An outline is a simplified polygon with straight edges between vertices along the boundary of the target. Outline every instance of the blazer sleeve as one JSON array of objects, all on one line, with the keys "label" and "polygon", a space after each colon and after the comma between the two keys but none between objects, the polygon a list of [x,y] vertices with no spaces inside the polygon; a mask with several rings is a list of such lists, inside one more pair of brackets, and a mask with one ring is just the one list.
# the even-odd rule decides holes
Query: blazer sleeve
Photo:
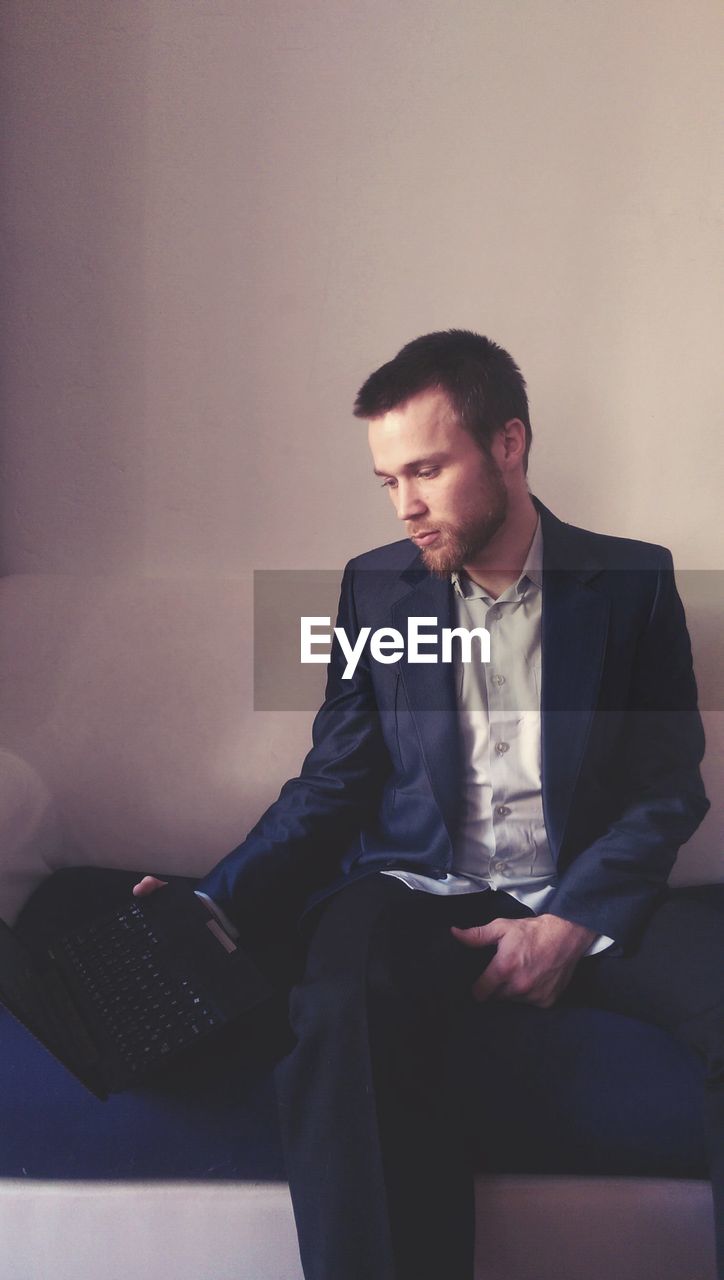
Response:
[{"label": "blazer sleeve", "polygon": [[634,945],[655,905],[660,900],[680,846],[692,835],[709,808],[699,769],[704,750],[704,734],[698,710],[690,643],[682,604],[676,589],[670,552],[664,551],[653,603],[635,655],[621,742],[625,799],[618,815],[605,832],[573,859],[561,876],[559,887],[546,910],[614,938],[624,950]]},{"label": "blazer sleeve", "polygon": [[[237,848],[228,853],[197,886],[222,908],[240,928],[243,937],[254,937],[273,918],[275,926],[293,927],[309,894],[335,877],[345,849],[362,824],[364,814],[377,807],[381,787],[388,765],[370,673],[368,653],[364,652],[351,679],[341,678],[347,662],[335,637],[331,651],[325,698],[312,726],[312,745],[298,776],[285,783],[279,795]],[[357,635],[358,625],[354,594],[354,572],[351,563],[343,575],[337,621],[351,641]]]}]

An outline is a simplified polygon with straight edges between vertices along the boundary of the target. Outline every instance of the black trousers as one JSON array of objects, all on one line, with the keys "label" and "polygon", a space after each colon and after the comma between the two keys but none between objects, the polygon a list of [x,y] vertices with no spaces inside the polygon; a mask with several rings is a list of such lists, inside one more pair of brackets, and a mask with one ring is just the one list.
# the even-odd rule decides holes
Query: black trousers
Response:
[{"label": "black trousers", "polygon": [[[449,934],[450,924],[469,926],[500,917],[532,914],[506,895],[492,892],[446,898],[419,892],[386,875],[375,875],[348,885],[324,904],[311,927],[303,973],[291,991],[289,1015],[295,1045],[276,1067],[275,1081],[305,1280],[472,1280],[474,1235],[473,1156],[466,1136],[464,1074],[459,1068],[466,1022],[476,1014],[469,988],[493,955],[494,948],[465,948]],[[724,1276],[724,886],[671,890],[655,913],[635,953],[622,958],[603,954],[580,961],[564,1000],[621,1012],[659,1025],[698,1050],[706,1063],[706,1107],[717,1225],[720,1275]]]}]

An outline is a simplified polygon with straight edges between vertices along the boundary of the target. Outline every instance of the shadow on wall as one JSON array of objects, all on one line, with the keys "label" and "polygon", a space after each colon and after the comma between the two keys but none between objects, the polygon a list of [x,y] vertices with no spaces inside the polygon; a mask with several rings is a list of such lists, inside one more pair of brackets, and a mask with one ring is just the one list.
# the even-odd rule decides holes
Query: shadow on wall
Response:
[{"label": "shadow on wall", "polygon": [[105,6],[61,5],[66,12],[51,22],[44,5],[12,6],[5,19],[0,66],[0,108],[5,124],[2,144],[4,237],[13,250],[5,268],[1,313],[5,337],[2,359],[2,411],[5,427],[0,456],[4,503],[0,516],[1,571],[5,572],[114,570],[134,561],[143,538],[142,426],[145,393],[144,256],[146,46],[141,25],[149,21],[139,8],[110,24]]}]

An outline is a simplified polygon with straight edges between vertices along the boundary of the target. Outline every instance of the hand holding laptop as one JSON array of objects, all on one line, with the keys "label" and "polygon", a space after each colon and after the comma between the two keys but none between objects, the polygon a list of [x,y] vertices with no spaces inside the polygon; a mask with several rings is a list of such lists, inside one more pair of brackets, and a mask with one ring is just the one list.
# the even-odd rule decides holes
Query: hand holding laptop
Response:
[{"label": "hand holding laptop", "polygon": [[[234,924],[215,902],[204,893],[196,889],[195,894],[205,903],[207,908],[229,936],[236,941],[239,937],[239,932]],[[152,875],[146,875],[133,886],[132,892],[134,897],[146,897],[166,886],[170,883]]]}]

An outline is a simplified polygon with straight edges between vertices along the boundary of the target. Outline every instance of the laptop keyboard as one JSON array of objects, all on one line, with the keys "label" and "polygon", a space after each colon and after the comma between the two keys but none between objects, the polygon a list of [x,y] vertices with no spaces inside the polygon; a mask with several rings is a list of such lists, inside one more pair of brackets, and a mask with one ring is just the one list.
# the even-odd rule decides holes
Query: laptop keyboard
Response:
[{"label": "laptop keyboard", "polygon": [[62,939],[62,950],[93,1004],[106,1032],[112,1039],[129,1071],[140,1072],[175,1049],[188,1044],[223,1020],[190,980],[175,973],[163,963],[161,943],[138,905],[132,904],[110,917],[68,935]]}]

